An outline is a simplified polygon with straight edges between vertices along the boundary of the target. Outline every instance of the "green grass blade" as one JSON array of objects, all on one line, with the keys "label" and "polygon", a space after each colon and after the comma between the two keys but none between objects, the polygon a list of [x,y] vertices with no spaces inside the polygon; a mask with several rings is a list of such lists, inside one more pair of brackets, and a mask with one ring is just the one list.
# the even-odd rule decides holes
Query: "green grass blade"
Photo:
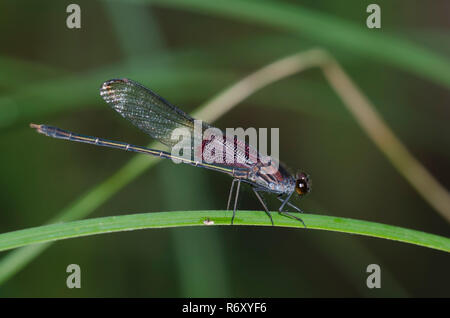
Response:
[{"label": "green grass blade", "polygon": [[[47,225],[0,234],[0,251],[3,251],[32,244],[43,243],[65,239],[99,234],[142,229],[196,226],[230,225],[231,211],[216,211],[187,211],[147,213],[97,218]],[[450,252],[450,238],[390,225],[353,219],[313,214],[302,214],[302,218],[307,225],[307,231],[315,229],[356,234],[393,240],[443,251]],[[261,211],[238,211],[235,220],[235,225],[272,226],[266,214]],[[298,221],[281,215],[275,212],[271,212],[276,227],[303,228],[302,224]]]}]

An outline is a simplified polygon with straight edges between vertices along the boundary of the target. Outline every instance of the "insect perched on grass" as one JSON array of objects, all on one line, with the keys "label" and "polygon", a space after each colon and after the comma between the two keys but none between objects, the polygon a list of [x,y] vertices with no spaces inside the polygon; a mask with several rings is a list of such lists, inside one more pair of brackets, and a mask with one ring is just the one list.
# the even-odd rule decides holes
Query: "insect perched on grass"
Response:
[{"label": "insect perched on grass", "polygon": [[[173,131],[178,128],[184,128],[191,136],[190,151],[195,154],[200,154],[200,160],[178,156],[168,152],[137,146],[126,143],[78,134],[50,126],[31,124],[38,132],[54,138],[63,139],[147,154],[225,173],[233,178],[228,199],[227,210],[229,210],[235,183],[237,184],[231,225],[234,221],[241,182],[249,184],[273,224],[272,217],[259,192],[274,193],[282,203],[279,209],[279,213],[299,220],[306,227],[302,219],[282,209],[287,205],[299,212],[303,212],[289,201],[294,192],[301,197],[310,192],[311,188],[308,175],[304,173],[298,173],[294,178],[275,158],[267,157],[265,162],[261,161],[262,156],[247,143],[236,138],[214,138],[214,144],[232,151],[233,161],[212,162],[205,159],[205,148],[211,140],[206,140],[194,132],[195,120],[191,117],[150,90],[139,84],[129,79],[113,79],[103,83],[100,89],[100,94],[107,103],[122,116],[143,131],[167,146],[174,147],[179,141],[172,138]],[[206,123],[202,123],[201,129],[215,128]],[[276,163],[277,169],[268,169]]]}]

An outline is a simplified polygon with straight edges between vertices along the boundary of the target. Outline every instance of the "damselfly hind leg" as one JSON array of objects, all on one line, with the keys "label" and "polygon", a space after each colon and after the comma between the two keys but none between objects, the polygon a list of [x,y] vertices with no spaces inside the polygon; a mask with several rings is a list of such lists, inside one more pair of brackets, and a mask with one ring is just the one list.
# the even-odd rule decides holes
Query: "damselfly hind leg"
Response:
[{"label": "damselfly hind leg", "polygon": [[236,192],[234,205],[233,214],[231,222],[232,225],[235,217],[235,216],[237,208],[237,204],[238,200],[240,187],[241,181],[239,178],[238,180],[237,183],[238,181]]},{"label": "damselfly hind leg", "polygon": [[[234,219],[236,214],[238,198],[240,187],[241,180],[239,179],[233,179],[230,189],[229,194],[227,206],[227,210],[230,210],[230,206],[233,194],[233,191],[235,182],[238,182],[235,197],[233,212],[232,220],[231,221],[231,225],[233,225]],[[256,189],[252,187],[252,189],[259,201],[263,207],[270,220],[273,227],[274,223],[271,215],[266,205],[260,195]]]},{"label": "damselfly hind leg", "polygon": [[234,184],[237,180],[238,179],[233,179],[229,193],[229,196],[227,206],[227,210],[231,209],[230,208],[230,205],[233,191],[234,185]]},{"label": "damselfly hind leg", "polygon": [[239,179],[233,179],[232,184],[230,190],[227,206],[227,210],[229,210],[233,191],[234,185],[235,182],[239,182],[238,183],[236,191],[234,204],[233,213],[231,221],[231,225],[233,225],[234,220],[236,212],[238,199],[240,187],[241,180]]}]

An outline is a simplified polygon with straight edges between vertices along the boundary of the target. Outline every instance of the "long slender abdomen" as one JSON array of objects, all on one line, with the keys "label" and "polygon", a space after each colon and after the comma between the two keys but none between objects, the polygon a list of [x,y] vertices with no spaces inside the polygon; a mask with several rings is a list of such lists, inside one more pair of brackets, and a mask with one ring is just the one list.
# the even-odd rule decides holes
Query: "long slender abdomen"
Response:
[{"label": "long slender abdomen", "polygon": [[119,149],[129,151],[137,152],[149,154],[157,156],[162,156],[165,152],[150,149],[142,147],[132,145],[128,143],[113,141],[96,137],[89,136],[75,133],[61,129],[56,127],[43,125],[30,124],[30,127],[36,129],[40,133],[48,136],[54,138],[97,145],[107,147]]},{"label": "long slender abdomen", "polygon": [[177,156],[175,156],[167,152],[134,145],[126,143],[115,141],[79,134],[61,129],[56,127],[43,125],[30,124],[30,127],[35,129],[40,133],[50,137],[60,139],[91,144],[98,146],[113,148],[127,151],[141,153],[172,160],[176,159],[176,161],[198,167],[203,167],[208,169],[226,173],[232,176],[238,173],[234,168],[222,167],[217,165],[205,163],[200,161],[195,161]]}]

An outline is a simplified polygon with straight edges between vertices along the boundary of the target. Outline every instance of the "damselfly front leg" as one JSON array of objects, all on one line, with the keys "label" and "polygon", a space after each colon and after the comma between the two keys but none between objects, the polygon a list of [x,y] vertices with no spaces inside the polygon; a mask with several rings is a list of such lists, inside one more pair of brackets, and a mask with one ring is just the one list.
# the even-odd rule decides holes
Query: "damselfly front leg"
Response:
[{"label": "damselfly front leg", "polygon": [[279,209],[279,213],[282,215],[284,215],[295,219],[301,222],[305,228],[307,228],[306,225],[302,219],[293,215],[288,212],[282,211],[284,207],[286,204],[291,207],[298,211],[298,212],[303,213],[303,211],[299,208],[289,202],[289,200],[292,194],[289,194],[286,199],[281,198],[281,195],[277,196],[277,199],[282,202],[282,204]]}]

